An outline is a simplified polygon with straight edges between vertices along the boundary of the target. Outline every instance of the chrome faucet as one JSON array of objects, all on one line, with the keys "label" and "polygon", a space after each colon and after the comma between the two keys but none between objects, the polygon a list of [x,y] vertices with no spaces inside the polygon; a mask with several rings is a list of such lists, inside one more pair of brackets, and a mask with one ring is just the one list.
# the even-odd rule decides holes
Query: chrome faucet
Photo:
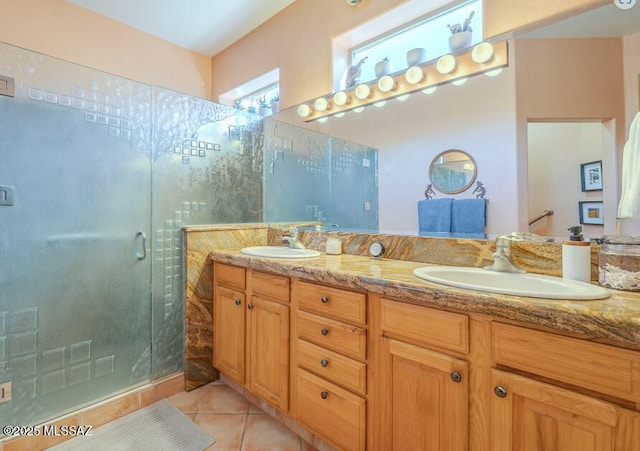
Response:
[{"label": "chrome faucet", "polygon": [[[514,238],[512,235],[501,235],[496,238],[496,249],[492,256],[494,259],[493,265],[485,266],[485,269],[499,272],[522,273],[526,273],[526,271],[515,264],[511,259],[511,243]],[[523,240],[517,238],[515,240]]]},{"label": "chrome faucet", "polygon": [[297,227],[293,226],[294,227],[289,227],[285,230],[290,234],[282,236],[282,241],[287,242],[290,248],[297,249],[305,249],[304,244],[299,240],[298,235],[299,235]]}]

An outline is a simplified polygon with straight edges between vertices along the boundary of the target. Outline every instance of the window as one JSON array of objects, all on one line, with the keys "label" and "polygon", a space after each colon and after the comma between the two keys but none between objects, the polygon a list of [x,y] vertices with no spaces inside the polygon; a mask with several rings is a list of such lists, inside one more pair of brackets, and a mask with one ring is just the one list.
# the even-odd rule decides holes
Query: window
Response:
[{"label": "window", "polygon": [[[247,110],[251,112],[258,112],[261,106],[270,109],[271,107],[271,102],[275,100],[279,100],[279,84],[277,83],[268,86],[236,100],[235,106],[240,109]],[[272,112],[268,112],[270,115]]]},{"label": "window", "polygon": [[262,115],[269,115],[275,111],[270,110],[274,100],[279,100],[279,69],[275,69],[242,84],[220,95],[218,99],[220,103],[256,113],[260,111],[260,106],[267,106],[262,110]]},{"label": "window", "polygon": [[463,29],[466,20],[470,17],[471,41],[467,46],[471,46],[482,41],[482,0],[473,0],[461,4],[438,14],[430,16],[369,42],[351,49],[351,64],[355,64],[367,56],[366,62],[362,64],[360,77],[357,82],[364,83],[378,78],[375,73],[375,65],[386,57],[390,62],[393,73],[407,68],[407,51],[416,48],[425,48],[424,63],[451,52],[449,45],[449,38],[452,34],[451,26],[455,27],[456,23]]}]

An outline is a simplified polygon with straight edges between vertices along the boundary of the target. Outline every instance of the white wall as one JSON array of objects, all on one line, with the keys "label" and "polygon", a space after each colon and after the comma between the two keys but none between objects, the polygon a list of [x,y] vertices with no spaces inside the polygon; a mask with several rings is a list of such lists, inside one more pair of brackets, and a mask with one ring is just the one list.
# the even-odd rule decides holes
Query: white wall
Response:
[{"label": "white wall", "polygon": [[[516,147],[515,70],[507,67],[499,77],[480,76],[472,78],[462,87],[444,86],[430,96],[418,92],[404,102],[390,101],[382,108],[369,107],[359,114],[351,112],[341,119],[331,119],[325,124],[310,123],[306,126],[334,136],[379,148],[379,224],[381,230],[416,234],[418,228],[417,215],[417,201],[423,199],[426,186],[430,183],[428,169],[433,158],[444,150],[454,148],[466,151],[476,160],[478,171],[477,180],[484,183],[489,201],[487,215],[488,233],[492,235],[517,230],[516,185]],[[437,198],[449,197],[472,198],[473,187],[462,194],[447,195],[437,192]],[[298,117],[279,117],[283,120],[288,120],[299,126],[305,126]]]},{"label": "white wall", "polygon": [[[554,215],[542,219],[530,227],[530,231],[541,235],[567,239],[568,235],[567,228],[573,225],[579,225],[578,201],[603,201],[603,191],[581,192],[580,164],[603,159],[604,151],[603,146],[607,133],[605,126],[597,121],[590,123],[532,123],[528,124],[529,190],[529,218],[532,219],[547,209],[553,209]],[[585,236],[596,238],[603,234],[604,227],[595,225],[582,225]],[[603,179],[604,183],[611,182]]]}]

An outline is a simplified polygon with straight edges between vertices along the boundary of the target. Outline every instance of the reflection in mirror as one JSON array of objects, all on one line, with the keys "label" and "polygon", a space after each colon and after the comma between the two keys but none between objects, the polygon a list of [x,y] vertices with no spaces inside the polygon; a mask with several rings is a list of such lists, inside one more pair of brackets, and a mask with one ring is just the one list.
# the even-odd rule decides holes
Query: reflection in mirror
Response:
[{"label": "reflection in mirror", "polygon": [[[296,116],[294,108],[280,113],[277,119],[378,149],[379,225],[381,232],[416,234],[417,214],[414,202],[423,197],[424,189],[429,182],[423,161],[430,161],[444,149],[459,148],[471,153],[477,164],[477,175],[491,194],[491,207],[487,212],[487,234],[492,235],[529,230],[528,221],[550,207],[552,199],[567,201],[566,205],[558,208],[568,213],[565,219],[558,213],[535,224],[534,232],[561,237],[577,218],[577,198],[570,199],[565,188],[550,192],[540,188],[550,175],[549,159],[531,176],[538,184],[534,199],[528,187],[527,124],[538,122],[593,122],[606,125],[605,146],[601,157],[588,159],[586,155],[574,155],[582,143],[568,142],[557,148],[552,161],[567,160],[566,173],[576,176],[579,163],[602,158],[605,184],[602,196],[605,207],[605,225],[586,232],[589,237],[597,237],[603,233],[615,233],[615,212],[618,200],[619,158],[631,118],[638,109],[637,76],[640,66],[640,7],[621,12],[612,4],[571,19],[571,27],[562,22],[509,40],[509,65],[499,77],[474,76],[463,87],[441,86],[431,95],[415,94],[403,102],[389,101],[383,108],[368,108],[360,113],[347,113],[342,119],[330,118],[325,124],[305,123]],[[578,195],[591,198],[600,194],[580,192],[578,187]],[[472,198],[470,190],[455,197]],[[542,140],[540,146],[550,148],[549,143]]]},{"label": "reflection in mirror", "polygon": [[473,183],[477,175],[477,170],[475,160],[468,154],[462,150],[450,149],[439,153],[432,161],[429,168],[429,177],[434,188],[443,193],[448,194],[456,194],[466,191]]}]

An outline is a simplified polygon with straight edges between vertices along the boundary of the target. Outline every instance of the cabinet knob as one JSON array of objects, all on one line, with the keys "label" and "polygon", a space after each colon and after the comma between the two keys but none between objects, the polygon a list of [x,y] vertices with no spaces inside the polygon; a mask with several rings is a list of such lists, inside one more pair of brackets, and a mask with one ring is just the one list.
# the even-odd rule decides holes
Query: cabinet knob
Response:
[{"label": "cabinet knob", "polygon": [[496,395],[497,396],[501,398],[505,398],[507,395],[507,389],[502,386],[499,385],[494,388],[494,392]]},{"label": "cabinet knob", "polygon": [[324,328],[321,330],[321,334],[324,336],[326,336],[329,332],[330,331],[326,328]]},{"label": "cabinet knob", "polygon": [[328,392],[326,391],[322,391],[321,394],[320,393],[322,399],[327,399],[328,397]]},{"label": "cabinet knob", "polygon": [[458,383],[462,381],[462,375],[458,372],[455,371],[450,373],[450,377],[452,381]]},{"label": "cabinet knob", "polygon": [[254,305],[252,304],[248,304],[248,309],[253,309],[254,307]]},{"label": "cabinet knob", "polygon": [[322,359],[321,362],[320,361],[322,367],[327,367],[329,363],[327,359]]},{"label": "cabinet knob", "polygon": [[241,305],[241,301],[238,299],[235,300],[235,305]]},{"label": "cabinet knob", "polygon": [[327,303],[329,302],[329,296],[325,295],[321,297],[321,302],[326,304]]}]

